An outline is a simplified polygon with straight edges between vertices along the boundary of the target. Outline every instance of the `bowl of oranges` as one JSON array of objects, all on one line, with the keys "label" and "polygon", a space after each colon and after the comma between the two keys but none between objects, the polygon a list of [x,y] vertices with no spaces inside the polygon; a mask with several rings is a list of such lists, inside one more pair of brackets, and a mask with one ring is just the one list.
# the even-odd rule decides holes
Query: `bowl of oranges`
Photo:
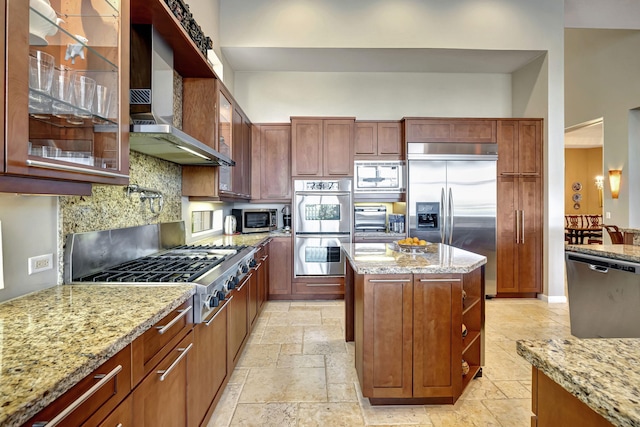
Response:
[{"label": "bowl of oranges", "polygon": [[410,252],[422,252],[426,250],[431,243],[420,239],[416,237],[407,237],[407,238],[399,240],[394,243],[399,247],[401,251]]}]

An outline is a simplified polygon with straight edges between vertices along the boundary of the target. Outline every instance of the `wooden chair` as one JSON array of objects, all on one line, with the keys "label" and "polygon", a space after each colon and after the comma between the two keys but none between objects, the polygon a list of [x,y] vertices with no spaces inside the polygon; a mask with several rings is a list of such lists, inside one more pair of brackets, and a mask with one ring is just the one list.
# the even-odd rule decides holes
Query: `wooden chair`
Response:
[{"label": "wooden chair", "polygon": [[623,234],[616,225],[603,225],[603,226],[607,231],[611,239],[613,245],[614,244],[622,244],[624,243],[624,239]]}]

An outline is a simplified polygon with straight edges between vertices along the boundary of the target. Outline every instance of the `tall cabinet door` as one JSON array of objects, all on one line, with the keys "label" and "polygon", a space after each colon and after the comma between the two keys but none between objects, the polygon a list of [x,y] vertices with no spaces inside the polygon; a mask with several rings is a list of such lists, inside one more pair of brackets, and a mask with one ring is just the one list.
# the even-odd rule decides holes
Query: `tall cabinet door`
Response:
[{"label": "tall cabinet door", "polygon": [[292,176],[321,176],[323,172],[322,167],[323,127],[323,121],[320,119],[300,119],[292,118],[291,130],[292,134]]},{"label": "tall cabinet door", "polygon": [[353,140],[353,120],[323,120],[324,143],[323,150],[324,176],[353,176],[353,154],[351,141]]},{"label": "tall cabinet door", "polygon": [[462,340],[461,331],[453,325],[459,325],[462,317],[461,309],[462,285],[462,278],[456,278],[433,275],[414,275],[413,350],[413,370],[414,374],[413,397],[439,397],[456,396],[460,394],[462,379],[461,370],[456,368],[460,365],[460,355],[462,351]]},{"label": "tall cabinet door", "polygon": [[520,232],[520,243],[518,247],[518,291],[525,293],[537,293],[542,292],[542,229],[541,182],[541,178],[523,176],[519,178],[519,184]]},{"label": "tall cabinet door", "polygon": [[518,291],[518,283],[517,248],[519,240],[516,234],[519,224],[519,209],[517,196],[518,192],[518,183],[519,179],[515,176],[500,176],[498,180],[497,202],[498,206],[497,225],[497,261],[498,265],[497,272],[497,289],[498,293],[514,293]]}]

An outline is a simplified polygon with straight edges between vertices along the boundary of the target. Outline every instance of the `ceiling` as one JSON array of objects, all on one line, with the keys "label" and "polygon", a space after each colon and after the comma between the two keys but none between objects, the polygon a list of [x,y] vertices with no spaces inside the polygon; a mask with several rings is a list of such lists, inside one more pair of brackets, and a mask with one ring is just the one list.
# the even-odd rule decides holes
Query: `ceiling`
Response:
[{"label": "ceiling", "polygon": [[588,148],[603,147],[603,123],[600,119],[595,122],[584,125],[579,125],[566,130],[565,133],[565,148]]},{"label": "ceiling", "polygon": [[544,53],[544,51],[532,50],[490,50],[401,48],[397,49],[381,48],[281,48],[259,47],[222,47],[222,51],[231,68],[236,72],[284,72],[288,71],[303,72],[408,72],[459,73],[511,73],[529,63]]}]

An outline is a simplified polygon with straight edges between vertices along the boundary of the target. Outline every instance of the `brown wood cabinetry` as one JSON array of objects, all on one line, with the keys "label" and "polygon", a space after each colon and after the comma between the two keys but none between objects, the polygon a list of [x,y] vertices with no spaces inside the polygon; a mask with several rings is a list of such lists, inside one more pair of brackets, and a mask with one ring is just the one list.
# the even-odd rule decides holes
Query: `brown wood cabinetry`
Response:
[{"label": "brown wood cabinetry", "polygon": [[271,239],[268,240],[260,244],[257,250],[255,257],[257,263],[255,267],[255,274],[257,278],[257,312],[259,313],[262,309],[267,299],[270,262],[269,248]]},{"label": "brown wood cabinetry", "polygon": [[292,176],[314,176],[318,177],[345,176],[353,176],[353,118],[314,118],[292,117],[291,121],[292,139]]},{"label": "brown wood cabinetry", "polygon": [[543,238],[542,177],[542,120],[499,120],[498,125],[498,140],[499,156],[498,160],[497,231],[497,286],[498,296],[512,297],[517,296],[533,297],[537,293],[542,292],[542,242]]},{"label": "brown wood cabinetry", "polygon": [[[119,102],[128,99],[129,59],[129,0],[115,3],[104,2],[91,8],[81,7],[82,2],[57,2],[53,5],[58,16],[65,16],[65,31],[59,30],[52,35],[47,35],[45,44],[30,37],[30,25],[43,27],[34,14],[30,13],[29,1],[4,0],[2,9],[5,31],[3,35],[5,50],[3,58],[3,128],[4,142],[0,159],[0,191],[48,194],[91,194],[91,183],[124,184],[128,182],[129,155],[128,102]],[[30,52],[40,51],[53,59],[56,67],[65,66],[75,69],[112,93],[111,104],[107,110],[97,111],[97,101],[94,107],[55,99],[50,87],[30,87],[30,60]],[[83,55],[72,59],[64,57],[69,44],[82,45]],[[51,66],[37,67],[34,61],[34,70],[51,71],[39,81],[48,81],[55,72]],[[83,36],[95,42],[86,46],[82,43]]]},{"label": "brown wood cabinetry", "polygon": [[251,201],[291,202],[291,124],[261,124],[252,126],[252,133],[251,144],[252,148],[251,163]]},{"label": "brown wood cabinetry", "polygon": [[378,160],[382,159],[389,160],[393,160],[402,159],[404,154],[402,132],[403,129],[401,121],[356,121],[354,128],[354,160]]},{"label": "brown wood cabinetry", "polygon": [[[36,423],[41,422],[46,423],[58,418],[62,425],[74,425],[97,426],[113,410],[124,400],[131,390],[131,346],[128,345],[61,396],[24,424],[24,427],[31,427]],[[80,399],[84,394],[89,392],[94,386],[95,388],[85,400]],[[65,418],[61,415],[71,409]]]},{"label": "brown wood cabinetry", "polygon": [[270,263],[268,275],[268,299],[289,299],[292,292],[292,281],[293,271],[292,267],[293,253],[293,246],[292,237],[273,237],[269,244],[269,253]]},{"label": "brown wood cabinetry", "polygon": [[326,277],[320,278],[306,277],[302,278],[294,278],[292,284],[292,298],[299,299],[299,298],[308,299],[342,299],[344,295],[344,277]]},{"label": "brown wood cabinetry", "polygon": [[227,372],[229,376],[241,355],[243,347],[249,334],[248,311],[249,283],[253,276],[253,273],[244,277],[229,297],[228,306],[228,321],[227,338],[228,342],[227,353],[227,366],[231,370]]},{"label": "brown wood cabinetry", "polygon": [[227,308],[228,302],[225,302],[212,316],[194,327],[194,345],[191,358],[188,367],[188,394],[189,398],[188,415],[188,427],[196,427],[202,425],[211,415],[223,391],[223,386],[228,379],[227,356]]},{"label": "brown wood cabinetry", "polygon": [[[482,301],[484,277],[484,266],[466,274],[429,274],[355,275],[354,304],[354,328],[356,369],[363,393],[374,404],[415,403],[454,403],[472,378],[480,374],[482,353],[481,336],[483,332],[484,314]],[[462,359],[467,361],[470,368],[468,374],[463,374]],[[462,324],[467,326],[468,333],[463,337]],[[463,302],[463,288],[467,294]]]},{"label": "brown wood cabinetry", "polygon": [[497,125],[495,119],[440,118],[405,118],[405,134],[407,142],[436,142],[469,143],[496,143],[497,139]]},{"label": "brown wood cabinetry", "polygon": [[[129,426],[133,426],[133,398],[130,394],[124,401],[120,403],[116,409],[107,416],[102,422],[98,424],[98,427]],[[84,427],[88,427],[95,424],[86,423],[81,426]]]},{"label": "brown wood cabinetry", "polygon": [[180,340],[135,389],[133,393],[133,404],[134,408],[133,425],[142,427],[149,426],[187,426],[187,401],[188,367],[194,342],[193,331],[190,331],[184,338]]}]

